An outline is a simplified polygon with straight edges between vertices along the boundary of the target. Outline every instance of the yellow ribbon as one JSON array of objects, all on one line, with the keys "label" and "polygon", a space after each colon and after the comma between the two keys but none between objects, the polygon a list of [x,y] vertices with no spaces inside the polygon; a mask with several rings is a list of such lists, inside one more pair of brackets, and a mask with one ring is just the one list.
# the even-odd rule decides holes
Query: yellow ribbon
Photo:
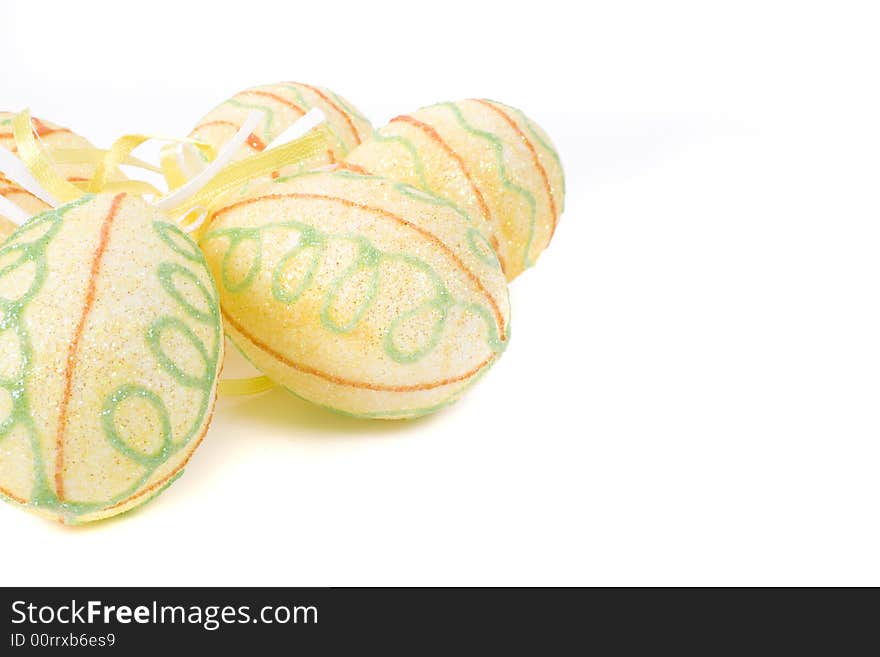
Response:
[{"label": "yellow ribbon", "polygon": [[[88,191],[93,192],[107,191],[108,178],[111,172],[115,171],[119,165],[130,159],[131,152],[145,142],[153,139],[172,142],[165,146],[173,148],[179,143],[191,143],[205,153],[209,160],[213,159],[215,152],[213,147],[209,144],[192,139],[181,139],[139,134],[130,134],[121,137],[115,141],[111,148],[107,150],[104,157],[99,161],[94,175],[90,183]],[[165,163],[163,158],[161,173],[165,173]],[[157,196],[162,194],[157,191]]]},{"label": "yellow ribbon", "polygon": [[[135,180],[108,181],[109,176],[121,164],[128,164],[156,172],[162,171],[154,166],[130,156],[132,150],[151,137],[140,135],[128,135],[121,138],[108,150],[93,148],[61,149],[48,149],[34,135],[29,110],[23,110],[12,119],[13,134],[19,157],[41,185],[58,201],[63,203],[78,199],[84,192],[125,192],[140,195],[162,196],[162,192],[147,182]],[[66,163],[91,163],[96,165],[95,175],[88,183],[66,181],[58,172],[55,165],[59,162]],[[197,143],[204,152],[213,154],[213,149],[209,144]],[[178,140],[192,143],[196,140]]]},{"label": "yellow ribbon", "polygon": [[162,192],[154,186],[144,181],[136,180],[124,180],[120,181],[113,181],[105,183],[100,191],[108,193],[113,193],[124,192],[136,195],[148,195],[161,196]]},{"label": "yellow ribbon", "polygon": [[51,158],[43,144],[35,138],[29,110],[26,109],[13,117],[12,122],[13,134],[18,152],[20,158],[36,179],[49,194],[60,202],[65,203],[79,198],[83,193],[80,189],[63,178],[57,171]]},{"label": "yellow ribbon", "polygon": [[187,178],[180,168],[177,155],[177,144],[170,143],[163,146],[160,152],[160,161],[161,171],[170,190],[177,189],[187,181]]},{"label": "yellow ribbon", "polygon": [[266,376],[257,376],[249,378],[223,379],[219,380],[218,389],[220,394],[224,396],[242,396],[255,394],[269,390],[275,387],[275,383]]},{"label": "yellow ribbon", "polygon": [[[162,195],[157,188],[141,180],[108,181],[109,176],[122,164],[131,164],[155,172],[157,168],[130,156],[131,152],[150,138],[170,141],[160,152],[160,169],[170,189],[178,189],[188,181],[179,166],[175,147],[182,143],[191,144],[201,151],[210,163],[217,155],[209,144],[193,139],[175,139],[136,134],[121,136],[106,152],[99,149],[58,149],[50,153],[34,136],[29,111],[25,109],[12,119],[13,133],[20,158],[35,178],[55,199],[63,203],[75,200],[87,192],[126,192],[138,195],[148,194],[158,197]],[[203,188],[167,211],[177,217],[187,215],[179,223],[184,227],[189,227],[214,205],[225,194],[251,179],[269,174],[291,164],[302,161],[325,150],[329,134],[324,126],[320,126],[299,139],[229,164],[220,170]],[[218,383],[219,394],[226,396],[251,395],[271,389],[276,385],[266,375],[246,378],[224,379]],[[62,162],[90,162],[96,165],[95,173],[84,190],[64,179],[55,168],[56,159]],[[204,231],[205,225],[193,235],[198,243],[198,234]]]},{"label": "yellow ribbon", "polygon": [[320,126],[303,137],[283,145],[231,163],[222,169],[199,191],[174,207],[174,212],[180,215],[199,207],[209,210],[220,197],[251,179],[267,175],[283,167],[306,159],[325,150],[329,134],[324,126]]},{"label": "yellow ribbon", "polygon": [[118,167],[130,154],[137,147],[150,138],[143,135],[126,135],[117,139],[98,164],[89,185],[88,192],[99,192],[104,190],[111,172],[115,171]]},{"label": "yellow ribbon", "polygon": [[[181,143],[191,144],[201,151],[210,163],[216,155],[214,148],[208,144],[195,139],[180,139],[138,134],[121,136],[106,152],[96,149],[61,149],[55,151],[63,162],[85,161],[97,163],[96,171],[89,183],[86,192],[126,191],[131,193],[161,195],[155,187],[143,181],[108,181],[111,174],[124,162],[155,171],[156,168],[131,157],[131,152],[147,140],[156,139],[173,142],[161,150],[161,170],[172,190],[178,188],[187,181],[176,161],[175,146]],[[229,164],[218,172],[203,188],[171,209],[176,216],[187,215],[188,224],[193,222],[191,211],[199,207],[208,211],[217,199],[250,179],[266,175],[283,167],[303,160],[325,150],[329,134],[324,126],[319,126],[303,137],[283,145]],[[12,119],[13,133],[20,158],[41,185],[59,202],[69,202],[83,195],[84,191],[58,174],[53,156],[34,136],[29,110],[23,110]]]},{"label": "yellow ribbon", "polygon": [[[47,147],[52,160],[56,163],[79,163],[91,164],[96,166],[107,157],[108,151],[103,149],[95,148],[59,148]],[[157,173],[163,172],[160,168],[134,157],[129,156],[121,163]]]}]

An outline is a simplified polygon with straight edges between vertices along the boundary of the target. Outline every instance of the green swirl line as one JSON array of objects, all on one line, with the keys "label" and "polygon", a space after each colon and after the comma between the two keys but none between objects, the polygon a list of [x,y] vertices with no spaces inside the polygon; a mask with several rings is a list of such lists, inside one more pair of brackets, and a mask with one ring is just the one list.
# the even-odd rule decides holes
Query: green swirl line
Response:
[{"label": "green swirl line", "polygon": [[[148,344],[154,356],[161,366],[180,383],[188,387],[203,389],[210,386],[212,373],[209,368],[211,359],[203,343],[187,324],[177,317],[165,316],[154,321],[149,327],[146,334]],[[176,331],[181,335],[197,350],[203,361],[206,370],[202,376],[194,376],[183,371],[164,350],[161,343],[162,336],[168,331]]]},{"label": "green swirl line", "polygon": [[471,216],[449,199],[431,187],[427,180],[423,161],[414,143],[408,138],[401,135],[383,135],[381,131],[376,131],[373,136],[374,140],[381,143],[385,142],[398,143],[403,146],[413,160],[415,171],[419,181],[418,189],[426,193],[427,197],[421,196],[417,197],[411,192],[412,186],[398,182],[396,186],[399,192],[412,198],[417,198],[435,205],[444,206],[453,210],[468,222],[473,223]]},{"label": "green swirl line", "polygon": [[[370,174],[366,176],[356,172],[345,170],[331,172],[317,171],[302,172],[295,174],[277,178],[272,182],[281,183],[310,176],[325,175],[338,178],[357,179],[366,177],[390,182],[398,193],[414,200],[428,203],[435,206],[446,207],[452,210],[469,223],[473,223],[471,216],[448,199],[441,196],[427,188],[422,189],[382,176]],[[496,253],[486,239],[484,234],[480,233],[480,240],[488,245],[488,252],[480,249],[472,238],[468,237],[467,243],[470,249],[479,260],[501,271],[501,265]]]},{"label": "green swirl line", "polygon": [[[181,307],[186,315],[213,328],[213,349],[209,352],[189,327],[184,331],[204,359],[208,369],[203,377],[187,380],[185,372],[181,383],[203,390],[202,400],[194,422],[182,439],[175,441],[171,433],[171,424],[165,404],[155,392],[136,384],[124,384],[108,396],[99,415],[106,439],[115,450],[144,469],[132,484],[108,501],[100,502],[60,501],[48,480],[45,460],[31,409],[28,381],[34,360],[33,349],[23,313],[44,285],[48,273],[47,248],[60,229],[63,216],[75,208],[90,202],[95,196],[85,195],[81,199],[34,217],[18,229],[0,250],[0,258],[16,250],[24,254],[0,271],[0,278],[29,262],[35,265],[34,279],[28,291],[15,300],[0,300],[0,332],[15,330],[21,356],[16,375],[9,379],[0,380],[0,386],[8,391],[13,403],[11,413],[0,424],[0,441],[18,425],[26,431],[32,457],[34,483],[27,505],[57,512],[70,522],[75,522],[78,516],[111,507],[127,499],[139,490],[160,465],[189,442],[202,423],[207,412],[220,351],[221,333],[217,292],[209,275],[210,291],[188,270],[175,263],[160,263],[156,273],[165,290]],[[119,404],[132,397],[144,399],[157,411],[162,438],[159,450],[152,454],[145,454],[131,447],[118,434],[114,420],[115,411]],[[154,222],[155,233],[176,253],[189,261],[198,263],[207,273],[207,265],[201,252],[188,250],[172,237],[179,229],[163,222]],[[172,284],[170,275],[185,272],[192,278],[209,307],[208,313],[193,307]],[[160,344],[156,356],[161,367],[173,374],[179,369],[161,349]],[[50,228],[33,240],[14,244],[9,242],[24,237],[47,221]],[[152,499],[182,473],[178,474],[146,499]],[[183,320],[170,316],[156,321],[174,324]]]},{"label": "green swirl line", "polygon": [[[172,224],[156,220],[153,224],[153,228],[162,241],[171,249],[191,262],[204,265],[204,256],[188,235],[177,226]],[[181,241],[185,246],[181,245]]]},{"label": "green swirl line", "polygon": [[[461,395],[485,375],[497,359],[497,357],[489,364],[468,380],[458,394],[438,404],[410,409],[402,409],[398,411],[363,412],[352,412],[309,399],[291,388],[283,384],[278,384],[288,393],[299,399],[336,415],[354,419],[382,419],[397,418],[414,419],[428,415],[444,408],[456,402]],[[227,335],[230,341],[241,355],[256,369],[261,369],[237,343],[233,336]]]},{"label": "green swirl line", "polygon": [[339,95],[328,89],[323,89],[323,91],[329,95],[342,109],[350,115],[356,118],[368,126],[372,124],[368,119],[347,102]]},{"label": "green swirl line", "polygon": [[499,176],[503,186],[524,198],[529,203],[530,211],[529,236],[524,251],[523,265],[527,268],[534,263],[528,258],[534,239],[537,207],[535,198],[529,191],[515,183],[509,177],[504,161],[504,145],[500,138],[495,134],[476,128],[469,124],[456,104],[448,102],[439,105],[448,108],[452,112],[460,126],[469,133],[482,138],[490,142],[495,152]]},{"label": "green swirl line", "polygon": [[[354,261],[332,280],[323,298],[319,318],[324,328],[335,333],[347,333],[354,329],[375,301],[379,292],[379,268],[382,262],[401,262],[425,273],[433,283],[435,290],[434,295],[406,311],[392,321],[382,338],[383,348],[387,356],[396,362],[409,363],[417,361],[432,351],[439,344],[449,308],[459,306],[470,312],[475,312],[487,325],[487,341],[493,351],[500,352],[507,346],[498,339],[499,330],[492,313],[481,304],[458,301],[450,295],[441,276],[424,260],[405,253],[390,253],[379,250],[368,239],[358,235],[325,233],[310,225],[295,221],[272,222],[258,227],[216,229],[206,234],[202,240],[204,245],[216,239],[226,239],[228,243],[222,259],[220,280],[229,292],[237,293],[248,289],[255,281],[262,262],[262,234],[268,231],[279,230],[297,231],[300,235],[295,245],[281,256],[272,273],[272,294],[276,301],[289,305],[296,302],[313,283],[315,274],[328,242],[335,240],[355,242],[358,251]],[[441,317],[434,325],[431,336],[424,346],[412,352],[401,351],[394,343],[394,333],[400,323],[429,307],[440,311]],[[330,310],[336,297],[344,285],[362,268],[372,269],[368,291],[352,317],[343,324],[337,323],[330,315]],[[281,287],[284,265],[308,247],[316,247],[316,253],[308,271],[293,292],[287,292]],[[244,280],[238,283],[231,283],[229,255],[243,239],[254,240],[257,249]]]},{"label": "green swirl line", "polygon": [[[266,118],[266,122],[263,131],[263,136],[264,140],[268,145],[276,136],[272,128],[275,118],[275,111],[268,104],[248,103],[235,98],[230,98],[223,104],[229,104],[244,109],[255,109],[263,112]],[[300,90],[293,85],[285,84],[274,85],[289,90],[293,92],[297,100],[305,110],[309,110],[313,105],[306,100]],[[346,144],[335,129],[331,126],[329,121],[325,121],[326,127],[338,144],[343,155],[347,154],[349,150]]]},{"label": "green swirl line", "polygon": [[522,110],[491,99],[484,99],[491,103],[501,106],[515,113],[522,121],[530,135],[545,149],[556,162],[559,169],[561,180],[561,187],[560,191],[562,196],[559,212],[561,213],[564,209],[565,191],[565,174],[560,155],[556,149],[544,138],[536,128],[534,122],[526,116]]},{"label": "green swirl line", "polygon": [[[176,263],[162,262],[159,267],[157,272],[161,285],[170,296],[194,319],[201,322],[209,323],[217,319],[216,306],[216,301],[207,289],[192,271]],[[173,278],[175,274],[181,276],[193,284],[202,296],[206,303],[207,311],[197,308],[187,300],[174,283]]]},{"label": "green swirl line", "polygon": [[398,143],[408,152],[413,161],[414,168],[419,181],[420,188],[432,194],[426,175],[422,159],[417,149],[411,140],[401,135],[390,135],[386,136],[379,130],[374,133],[373,140],[380,143]]},{"label": "green swirl line", "polygon": [[[300,105],[307,110],[313,107],[306,99],[299,88],[294,85],[285,83],[281,83],[276,86],[292,91]],[[347,155],[349,151],[347,145],[330,123],[330,120],[325,120],[324,124],[336,141],[343,156]]]},{"label": "green swirl line", "polygon": [[[290,304],[298,300],[306,289],[311,285],[315,274],[320,264],[323,253],[323,243],[312,244],[302,241],[300,246],[295,248],[281,258],[272,275],[272,296],[281,303]],[[311,262],[305,275],[293,291],[287,290],[282,283],[285,268],[288,262],[297,257],[307,249],[311,249],[313,253]]]},{"label": "green swirl line", "polygon": [[[229,291],[235,293],[240,292],[250,287],[254,280],[260,269],[262,257],[262,251],[260,243],[259,231],[254,229],[243,229],[236,232],[231,242],[230,247],[224,256],[222,272],[223,274],[223,284]],[[232,256],[240,245],[251,240],[256,243],[257,249],[256,253],[244,278],[237,283],[233,283],[229,277],[229,262]]]},{"label": "green swirl line", "polygon": [[263,139],[267,144],[273,140],[272,124],[274,120],[274,110],[266,105],[257,104],[240,101],[235,98],[231,98],[224,103],[244,109],[252,109],[264,112],[266,118],[266,122],[263,129]]},{"label": "green swirl line", "polygon": [[[342,236],[342,239],[349,239],[358,245],[358,253],[353,263],[339,274],[331,283],[321,307],[320,318],[323,325],[333,333],[346,333],[351,331],[363,317],[375,300],[379,290],[379,264],[382,254],[371,245],[365,238],[358,236]],[[368,270],[370,274],[368,289],[352,317],[346,322],[340,325],[331,316],[331,309],[335,299],[345,284],[362,269]]]},{"label": "green swirl line", "polygon": [[[173,448],[171,423],[168,411],[164,403],[160,397],[143,386],[128,384],[120,387],[106,400],[102,414],[102,424],[105,435],[113,447],[130,459],[153,470],[166,460]],[[118,405],[130,398],[140,398],[146,400],[156,411],[160,419],[162,440],[159,450],[154,454],[145,454],[131,447],[119,436],[115,424],[115,412]]]},{"label": "green swirl line", "polygon": [[[0,258],[13,251],[20,251],[24,254],[15,262],[3,269],[1,278],[28,262],[34,263],[35,269],[33,282],[27,291],[16,300],[0,299],[0,332],[11,330],[15,331],[19,346],[20,356],[17,375],[0,383],[8,392],[12,401],[12,409],[0,427],[0,440],[9,435],[16,426],[22,426],[26,432],[31,452],[34,482],[29,504],[54,508],[62,507],[47,478],[43,452],[33,419],[27,381],[33,362],[33,349],[23,313],[44,284],[48,273],[46,253],[49,244],[60,229],[63,216],[75,208],[90,202],[95,197],[86,195],[77,201],[35,216],[16,230],[0,250]],[[50,223],[50,228],[34,240],[17,244],[11,244],[13,239],[46,222]]]},{"label": "green swirl line", "polygon": [[470,249],[481,262],[500,270],[501,266],[497,254],[482,232],[471,226],[466,235],[467,244]]}]

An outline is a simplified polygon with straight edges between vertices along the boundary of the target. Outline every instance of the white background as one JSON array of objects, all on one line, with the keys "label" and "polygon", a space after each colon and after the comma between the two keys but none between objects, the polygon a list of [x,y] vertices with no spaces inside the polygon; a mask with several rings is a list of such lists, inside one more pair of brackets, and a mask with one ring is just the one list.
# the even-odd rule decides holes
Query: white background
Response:
[{"label": "white background", "polygon": [[399,424],[344,420],[280,393],[221,402],[213,426],[183,478],[151,505],[117,520],[79,529],[63,528],[2,504],[3,584],[220,585],[511,584],[880,584],[878,509],[880,450],[880,283],[878,41],[870,3],[614,3],[296,2],[153,2],[4,2],[0,18],[0,109],[23,109],[71,127],[103,146],[126,131],[184,135],[210,107],[246,86],[289,79],[328,86],[349,99],[380,126],[391,116],[440,100],[487,96],[521,107],[551,134],[565,161],[569,194],[558,232],[537,266],[512,284],[514,338],[502,360],[460,403],[430,418]]}]

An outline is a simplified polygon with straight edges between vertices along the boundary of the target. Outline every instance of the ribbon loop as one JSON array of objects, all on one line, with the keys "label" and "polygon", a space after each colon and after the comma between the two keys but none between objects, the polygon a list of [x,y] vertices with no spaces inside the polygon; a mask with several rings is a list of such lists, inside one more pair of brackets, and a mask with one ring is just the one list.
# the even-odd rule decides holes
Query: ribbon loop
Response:
[{"label": "ribbon loop", "polygon": [[34,177],[49,194],[62,203],[72,201],[82,196],[83,191],[63,178],[58,172],[52,159],[47,150],[35,136],[29,110],[25,109],[13,117],[12,122],[13,133],[19,157]]}]

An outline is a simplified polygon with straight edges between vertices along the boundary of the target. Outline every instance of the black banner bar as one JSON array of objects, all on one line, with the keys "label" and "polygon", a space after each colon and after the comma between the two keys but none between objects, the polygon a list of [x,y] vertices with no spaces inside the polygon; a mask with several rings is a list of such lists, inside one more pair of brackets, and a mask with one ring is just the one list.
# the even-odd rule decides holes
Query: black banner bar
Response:
[{"label": "black banner bar", "polygon": [[518,650],[516,654],[556,655],[578,654],[603,645],[602,654],[633,654],[646,648],[686,650],[709,654],[734,648],[760,654],[773,650],[787,652],[799,642],[833,654],[856,654],[875,617],[872,591],[831,590],[667,589],[480,589],[136,588],[0,588],[0,656],[47,649],[104,654],[183,649],[253,651],[260,656],[281,647],[283,654],[361,654],[370,653],[419,655],[443,649],[448,654],[496,653],[501,646]]}]

